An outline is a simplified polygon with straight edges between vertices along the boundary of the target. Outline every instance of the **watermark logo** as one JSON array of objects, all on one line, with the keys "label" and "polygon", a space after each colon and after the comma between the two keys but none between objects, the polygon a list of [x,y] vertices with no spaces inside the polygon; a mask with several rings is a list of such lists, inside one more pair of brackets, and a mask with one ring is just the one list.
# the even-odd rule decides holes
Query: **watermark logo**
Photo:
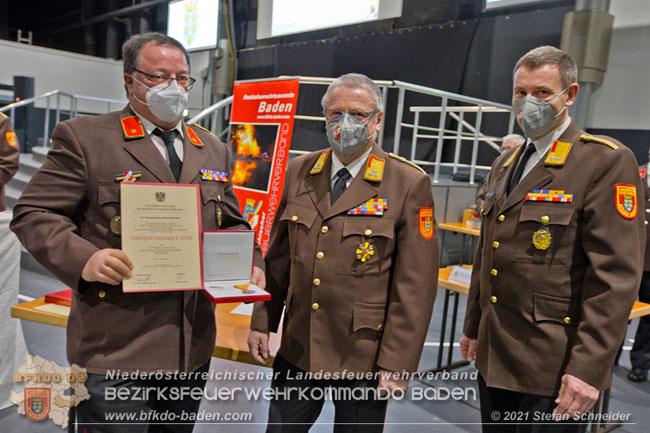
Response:
[{"label": "watermark logo", "polygon": [[25,416],[34,421],[43,421],[49,418],[57,425],[64,429],[68,427],[68,412],[70,408],[91,397],[84,384],[87,378],[86,370],[76,365],[64,367],[38,356],[28,355],[26,365],[20,367],[18,372],[14,374],[14,382],[19,385],[24,385],[23,393],[11,391],[10,401],[18,406],[18,413]]}]

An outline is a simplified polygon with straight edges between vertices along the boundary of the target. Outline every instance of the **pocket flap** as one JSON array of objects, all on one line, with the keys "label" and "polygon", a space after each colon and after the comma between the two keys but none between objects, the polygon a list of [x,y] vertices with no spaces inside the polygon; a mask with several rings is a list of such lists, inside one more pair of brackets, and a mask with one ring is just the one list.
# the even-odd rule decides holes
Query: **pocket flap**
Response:
[{"label": "pocket flap", "polygon": [[384,324],[386,310],[386,306],[382,304],[371,304],[355,302],[353,306],[353,333],[361,329],[370,329],[382,333]]},{"label": "pocket flap", "polygon": [[120,203],[120,184],[113,181],[100,181],[98,185],[98,201],[99,205],[104,205],[108,203]]},{"label": "pocket flap", "polygon": [[380,236],[392,239],[394,235],[394,222],[393,218],[373,216],[346,216],[343,229],[343,238],[352,235],[375,236]]},{"label": "pocket flap", "polygon": [[289,203],[280,217],[280,221],[287,221],[291,223],[302,224],[307,228],[311,228],[316,218],[318,211],[313,207],[306,207]]},{"label": "pocket flap", "polygon": [[220,195],[223,191],[216,182],[205,182],[199,184],[201,193],[202,201],[203,205],[205,205],[209,202],[212,201],[216,202],[220,201]]},{"label": "pocket flap", "polygon": [[523,205],[519,220],[520,222],[529,221],[539,222],[540,224],[555,225],[568,225],[571,221],[575,208],[571,206],[561,203],[550,205]]},{"label": "pocket flap", "polygon": [[534,293],[534,317],[536,322],[549,321],[561,323],[565,325],[577,325],[580,318],[580,305],[578,301],[568,298],[563,298]]}]

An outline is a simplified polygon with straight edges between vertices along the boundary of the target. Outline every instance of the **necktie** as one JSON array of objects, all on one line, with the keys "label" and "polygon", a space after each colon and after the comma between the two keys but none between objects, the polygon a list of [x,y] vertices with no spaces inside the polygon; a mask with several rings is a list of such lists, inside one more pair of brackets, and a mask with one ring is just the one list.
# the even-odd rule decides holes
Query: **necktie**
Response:
[{"label": "necktie", "polygon": [[174,147],[174,143],[176,135],[176,130],[167,131],[163,131],[157,128],[152,132],[157,136],[161,137],[165,144],[167,151],[169,159],[169,164],[172,172],[177,183],[179,180],[181,171],[182,163]]},{"label": "necktie", "polygon": [[331,204],[334,204],[343,193],[347,186],[347,182],[351,177],[351,175],[347,169],[348,168],[342,167],[337,173],[337,179],[335,182],[331,192]]},{"label": "necktie", "polygon": [[534,145],[531,141],[526,147],[520,159],[510,180],[508,191],[508,196],[520,181],[524,168],[531,155],[537,150]]}]

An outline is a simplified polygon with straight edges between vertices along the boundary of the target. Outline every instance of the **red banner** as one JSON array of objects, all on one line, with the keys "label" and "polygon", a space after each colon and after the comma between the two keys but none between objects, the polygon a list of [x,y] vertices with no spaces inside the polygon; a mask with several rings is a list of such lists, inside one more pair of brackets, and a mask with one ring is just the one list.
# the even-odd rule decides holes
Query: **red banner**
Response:
[{"label": "red banner", "polygon": [[263,253],[267,251],[270,231],[282,193],[291,140],[299,86],[299,79],[234,83],[232,112],[230,123],[230,139],[229,143],[234,159],[232,178],[234,189],[239,199],[242,214],[256,233],[256,242],[261,246]]}]

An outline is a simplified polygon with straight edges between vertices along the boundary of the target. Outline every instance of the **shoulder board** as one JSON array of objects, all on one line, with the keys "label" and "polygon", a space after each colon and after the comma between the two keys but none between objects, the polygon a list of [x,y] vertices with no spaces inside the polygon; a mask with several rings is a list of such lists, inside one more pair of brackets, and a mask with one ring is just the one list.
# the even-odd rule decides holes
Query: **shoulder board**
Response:
[{"label": "shoulder board", "polygon": [[8,118],[9,117],[2,112],[0,112],[0,117]]},{"label": "shoulder board", "polygon": [[409,165],[415,168],[421,172],[421,173],[426,174],[426,173],[421,167],[414,163],[398,155],[392,154],[394,153],[389,153],[389,157],[396,159]]},{"label": "shoulder board", "polygon": [[216,137],[216,135],[211,131],[207,129],[196,123],[192,123],[191,126],[196,127]]},{"label": "shoulder board", "polygon": [[516,148],[516,149],[503,165],[503,169],[509,166],[514,160],[518,155],[522,149],[526,146],[526,142],[524,142]]},{"label": "shoulder board", "polygon": [[603,144],[613,149],[614,150],[618,150],[619,146],[605,139],[588,135],[581,135],[580,138],[582,141],[591,142],[602,144]]}]

